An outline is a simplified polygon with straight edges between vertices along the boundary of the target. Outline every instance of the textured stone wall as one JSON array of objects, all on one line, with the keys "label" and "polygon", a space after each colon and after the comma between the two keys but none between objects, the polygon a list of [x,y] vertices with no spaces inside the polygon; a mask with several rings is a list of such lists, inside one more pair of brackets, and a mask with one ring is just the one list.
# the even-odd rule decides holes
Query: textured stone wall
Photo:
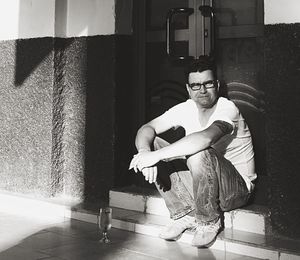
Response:
[{"label": "textured stone wall", "polygon": [[80,38],[76,39],[55,39],[54,79],[53,98],[53,119],[52,166],[52,177],[54,184],[56,194],[65,194],[74,197],[82,197],[84,181],[85,135],[85,118],[86,96],[86,90],[87,86],[86,81],[87,60],[86,47],[86,38]]},{"label": "textured stone wall", "polygon": [[112,35],[69,38],[42,38],[0,42],[1,57],[0,66],[0,92],[1,134],[0,159],[2,167],[0,171],[1,180],[0,189],[40,197],[66,196],[80,199],[87,202],[99,202],[108,199],[108,190],[118,182],[120,186],[126,182],[128,162],[131,155],[130,148],[132,144],[131,132],[131,109],[133,88],[132,83],[132,44],[130,36],[122,36]]},{"label": "textured stone wall", "polygon": [[0,189],[4,189],[13,192],[30,193],[42,196],[49,196],[51,193],[51,159],[52,127],[53,63],[53,42],[52,38],[40,38],[33,40],[1,41],[0,44],[0,119],[0,176],[1,180],[0,185]]},{"label": "textured stone wall", "polygon": [[299,100],[300,96],[300,48],[300,24],[275,24],[275,25],[265,25],[265,46],[264,50],[265,58],[265,85],[267,117],[266,123],[267,133],[266,139],[267,145],[267,170],[271,178],[271,195],[269,199],[270,203],[272,224],[274,230],[286,235],[300,237],[300,203],[299,205],[300,191],[299,187],[300,179],[300,166],[299,162],[300,146],[300,104]]}]

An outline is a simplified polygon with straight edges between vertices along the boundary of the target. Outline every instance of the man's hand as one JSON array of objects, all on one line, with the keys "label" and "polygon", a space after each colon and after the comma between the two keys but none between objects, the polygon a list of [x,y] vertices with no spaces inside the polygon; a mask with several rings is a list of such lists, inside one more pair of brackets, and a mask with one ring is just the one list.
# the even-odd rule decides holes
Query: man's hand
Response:
[{"label": "man's hand", "polygon": [[142,174],[144,175],[146,182],[147,180],[150,184],[156,182],[157,178],[157,166],[152,166],[154,167],[149,167],[142,169]]},{"label": "man's hand", "polygon": [[138,170],[141,171],[145,168],[147,168],[153,166],[158,162],[160,161],[159,156],[158,158],[157,153],[156,151],[150,152],[152,151],[142,151],[135,155],[134,156],[130,163],[129,169],[133,169],[132,168],[137,172]]}]

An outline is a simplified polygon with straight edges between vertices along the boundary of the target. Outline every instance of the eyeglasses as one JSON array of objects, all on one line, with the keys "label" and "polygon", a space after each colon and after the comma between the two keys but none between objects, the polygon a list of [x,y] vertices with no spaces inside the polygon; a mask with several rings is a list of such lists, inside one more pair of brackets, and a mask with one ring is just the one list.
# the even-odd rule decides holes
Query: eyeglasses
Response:
[{"label": "eyeglasses", "polygon": [[205,89],[208,89],[215,88],[217,83],[218,83],[218,80],[210,80],[208,81],[207,81],[203,83],[192,83],[187,85],[194,91],[199,90],[200,90],[202,85]]}]

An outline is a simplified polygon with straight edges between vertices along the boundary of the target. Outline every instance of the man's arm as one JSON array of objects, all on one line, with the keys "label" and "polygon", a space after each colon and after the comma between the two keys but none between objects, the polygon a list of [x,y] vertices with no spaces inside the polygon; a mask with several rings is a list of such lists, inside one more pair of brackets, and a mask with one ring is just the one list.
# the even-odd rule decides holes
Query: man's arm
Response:
[{"label": "man's arm", "polygon": [[138,152],[145,151],[151,151],[151,146],[156,135],[155,129],[151,126],[147,124],[145,125],[144,125],[138,130],[135,141],[135,145],[137,149]]},{"label": "man's arm", "polygon": [[155,152],[160,160],[167,159],[174,157],[191,155],[206,149],[215,143],[222,137],[227,134],[231,133],[233,129],[233,126],[227,122],[218,120],[214,122],[206,129],[202,131],[196,132],[184,137],[176,142]]},{"label": "man's arm", "polygon": [[[149,122],[141,127],[138,131],[135,140],[135,144],[139,155],[147,153],[150,153],[152,144],[153,144],[154,138],[159,134],[166,131],[172,127],[169,123],[164,120],[162,116],[160,116]],[[148,183],[156,182],[157,174],[157,168],[158,167],[153,164],[148,167],[144,167],[140,170],[144,176],[146,181],[150,182]],[[134,168],[135,172],[138,172],[137,165],[133,163],[136,156],[137,155],[135,155],[130,164],[129,169]]]},{"label": "man's arm", "polygon": [[145,151],[151,151],[151,147],[153,143],[154,139],[157,135],[166,131],[173,127],[170,123],[163,120],[162,116],[161,116],[154,119],[141,127],[138,131],[135,140],[135,144],[138,152]]},{"label": "man's arm", "polygon": [[149,167],[156,164],[158,161],[175,157],[190,155],[194,154],[208,148],[215,143],[222,137],[227,134],[231,133],[233,129],[232,125],[224,121],[215,121],[206,129],[202,131],[196,132],[182,138],[174,143],[160,149],[156,151],[137,154],[132,160],[131,165],[133,167],[140,170],[146,167]]}]

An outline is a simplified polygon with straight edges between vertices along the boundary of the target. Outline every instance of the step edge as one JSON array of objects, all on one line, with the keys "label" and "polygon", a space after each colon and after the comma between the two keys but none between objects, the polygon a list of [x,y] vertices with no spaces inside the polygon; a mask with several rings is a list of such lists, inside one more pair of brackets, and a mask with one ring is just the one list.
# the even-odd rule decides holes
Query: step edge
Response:
[{"label": "step edge", "polygon": [[[169,212],[164,202],[163,198],[139,195],[131,193],[126,192],[110,191],[110,200],[109,202],[110,206],[127,210],[132,210],[137,211],[142,213],[146,213],[161,216],[169,216]],[[251,210],[237,209],[228,212],[224,212],[225,220],[227,227],[233,227],[238,230],[248,231],[260,234],[267,234],[271,233],[271,230],[268,219],[269,219],[265,214],[261,214]],[[156,201],[158,206],[153,206],[152,201],[153,197]],[[251,225],[254,221],[258,225]],[[136,199],[136,203],[132,202]]]},{"label": "step edge", "polygon": [[[300,252],[296,252],[292,250],[281,248],[278,249],[271,246],[257,244],[249,242],[242,241],[235,239],[220,237],[217,238],[218,241],[222,241],[228,243],[233,243],[237,244],[254,248],[259,248],[266,251],[281,254],[281,253],[290,254],[294,256],[299,256],[300,258]],[[113,218],[114,220],[118,220],[118,221],[130,223],[132,225],[148,226],[151,227],[156,228],[160,228],[164,225],[153,224],[141,223],[133,221],[132,222],[128,220],[125,218]],[[193,236],[193,232],[187,231],[184,233],[188,236]],[[252,232],[243,231],[239,231],[242,232],[246,233],[250,233]],[[182,241],[178,240],[178,242],[187,243]],[[129,230],[128,231],[135,232],[137,231]],[[146,234],[144,235],[148,235],[150,234]],[[157,236],[154,237],[158,237],[158,234]],[[114,227],[117,228],[119,227]],[[143,234],[145,233],[140,233]],[[263,236],[265,235],[260,235]],[[253,255],[248,255],[251,256]]]},{"label": "step edge", "polygon": [[[269,217],[270,215],[270,213],[266,206],[251,204],[241,208],[230,211],[230,212],[234,213],[235,212],[248,212],[252,214],[256,214],[261,215],[265,217]],[[137,197],[141,197],[139,198],[145,200],[148,198],[146,197],[152,197],[163,201],[163,199],[160,195],[156,196],[147,194],[144,195],[140,193],[128,192],[124,191],[120,191],[116,189],[111,189],[110,192],[109,197],[111,197],[111,192],[113,193],[117,193],[128,194],[133,195]],[[248,207],[250,208],[247,208]]]}]

